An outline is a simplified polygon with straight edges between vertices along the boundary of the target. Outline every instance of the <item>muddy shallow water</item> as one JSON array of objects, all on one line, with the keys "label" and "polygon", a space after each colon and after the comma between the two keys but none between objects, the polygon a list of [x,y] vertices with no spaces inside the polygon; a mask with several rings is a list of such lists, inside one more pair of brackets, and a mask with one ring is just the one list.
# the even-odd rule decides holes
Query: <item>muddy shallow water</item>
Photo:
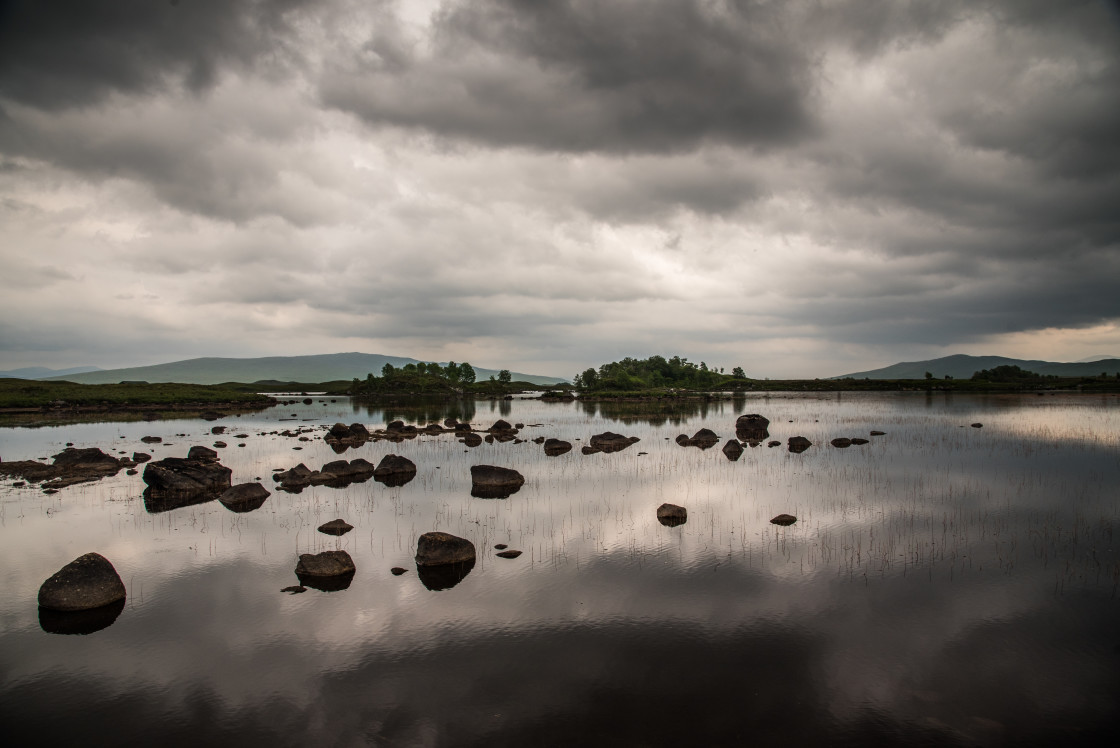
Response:
[{"label": "muddy shallow water", "polygon": [[[871,744],[1090,744],[1120,736],[1120,549],[1112,534],[1120,522],[1120,396],[829,395],[764,397],[686,405],[546,403],[524,400],[384,409],[325,398],[213,422],[185,420],[0,429],[0,455],[5,461],[48,457],[66,444],[181,458],[192,445],[225,441],[219,457],[237,484],[259,478],[272,493],[256,511],[234,513],[216,501],[160,511],[144,502],[142,476],[119,475],[45,496],[36,488],[0,484],[0,725],[21,744],[449,745]],[[465,446],[449,434],[367,444],[340,455],[377,462],[386,454],[401,454],[418,464],[417,478],[398,488],[369,482],[286,493],[275,490],[272,471],[338,460],[319,428],[340,421],[378,428],[395,418],[422,425],[451,415],[485,428],[499,418],[527,424],[518,436],[569,439],[576,449],[551,458],[533,441]],[[38,585],[65,564],[90,550],[111,559],[129,591],[125,605],[106,627],[85,635],[65,635],[36,609]],[[412,562],[418,536],[434,529],[471,539],[478,561],[460,582],[429,590]],[[347,589],[288,595],[299,554],[346,549],[358,568]],[[764,414],[780,447],[750,447],[733,463],[720,450],[678,446],[674,438],[707,427],[727,440],[742,413]],[[480,463],[517,468],[526,484],[507,499],[472,498],[469,467]],[[582,455],[580,447],[605,429],[641,439],[619,453]],[[669,528],[655,517],[662,502],[686,507],[687,523]],[[319,533],[315,527],[338,517],[355,527],[341,538]],[[784,445],[799,434],[815,445],[794,455]],[[833,448],[834,437],[869,437],[867,445]],[[303,442],[267,432],[314,427]],[[496,543],[524,552],[516,559],[498,558]],[[798,516],[789,528],[768,522],[780,512]]]}]

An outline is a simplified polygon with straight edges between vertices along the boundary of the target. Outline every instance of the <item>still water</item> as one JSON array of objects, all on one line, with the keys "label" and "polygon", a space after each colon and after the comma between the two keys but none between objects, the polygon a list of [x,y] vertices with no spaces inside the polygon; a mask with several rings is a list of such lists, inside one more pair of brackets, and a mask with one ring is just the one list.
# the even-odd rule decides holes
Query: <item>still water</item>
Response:
[{"label": "still water", "polygon": [[[0,486],[0,733],[6,745],[651,745],[1102,744],[1120,737],[1120,502],[1120,396],[969,396],[881,395],[781,395],[681,406],[557,403],[522,400],[382,409],[327,397],[218,421],[178,420],[0,429],[0,456],[5,461],[48,457],[66,445],[181,458],[192,444],[228,443],[219,456],[237,484],[260,479],[273,493],[256,512],[234,513],[215,501],[152,513],[143,501],[141,476],[119,475],[45,495],[36,488]],[[397,488],[371,481],[340,488],[313,486],[296,495],[275,490],[272,471],[339,460],[319,428],[340,421],[378,428],[394,418],[422,425],[451,415],[486,429],[498,418],[524,423],[523,443],[485,443],[470,450],[449,434],[366,444],[341,456],[377,461],[397,453],[417,463],[417,478]],[[129,595],[113,625],[87,635],[53,635],[41,627],[35,598],[41,583],[70,560],[95,550],[115,564]],[[429,590],[412,563],[418,536],[434,529],[469,538],[480,554],[472,572],[450,589]],[[288,595],[298,555],[338,548],[352,555],[358,570],[347,590]],[[780,447],[750,447],[733,463],[719,450],[677,446],[674,437],[708,427],[727,440],[742,413],[764,414]],[[527,483],[507,499],[472,499],[469,467],[478,463],[517,468]],[[618,453],[582,455],[579,447],[605,429],[641,439]],[[675,528],[659,524],[655,509],[665,501],[688,508],[688,521]],[[551,458],[531,438],[572,440],[574,451]],[[337,517],[356,528],[338,539],[315,529]],[[815,444],[801,455],[787,452],[785,441],[800,434]],[[830,438],[870,437],[868,445],[834,449]],[[270,432],[311,427],[307,442]],[[499,542],[524,553],[514,560],[495,557]],[[799,517],[790,528],[768,522],[780,512]]]}]

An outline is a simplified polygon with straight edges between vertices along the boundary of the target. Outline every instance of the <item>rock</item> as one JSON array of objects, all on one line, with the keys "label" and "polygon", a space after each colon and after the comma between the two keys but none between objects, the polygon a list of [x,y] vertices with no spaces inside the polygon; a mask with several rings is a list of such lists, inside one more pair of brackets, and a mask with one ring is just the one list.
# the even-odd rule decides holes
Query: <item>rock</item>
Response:
[{"label": "rock", "polygon": [[95,448],[80,449],[68,448],[53,456],[53,466],[64,471],[102,472],[111,474],[115,474],[121,467],[120,460]]},{"label": "rock", "polygon": [[126,590],[122,580],[111,563],[98,553],[87,553],[66,565],[43,583],[38,591],[38,603],[40,607],[55,611],[80,611],[101,608],[126,598]]},{"label": "rock", "polygon": [[548,456],[558,456],[571,451],[573,445],[569,442],[554,438],[550,438],[543,441],[543,447],[544,453]]},{"label": "rock", "polygon": [[406,568],[400,567],[392,567],[390,570],[394,576],[400,576],[408,571]]},{"label": "rock", "polygon": [[768,448],[772,448],[777,447],[781,445],[781,442],[777,440],[772,440],[767,443]]},{"label": "rock", "polygon": [[218,455],[216,451],[202,446],[192,446],[188,451],[187,459],[201,461],[218,461]]},{"label": "rock", "polygon": [[131,469],[126,470],[126,475],[137,475],[139,471],[134,468],[129,468]]},{"label": "rock", "polygon": [[847,448],[852,445],[852,441],[848,438],[841,437],[839,438],[835,438],[830,441],[830,443],[833,447],[840,448]]},{"label": "rock", "polygon": [[461,440],[467,447],[477,447],[483,443],[483,439],[479,434],[471,432],[466,434]]},{"label": "rock", "polygon": [[131,458],[134,463],[142,463],[150,461],[152,459],[150,454],[146,453],[138,452],[134,452]]},{"label": "rock", "polygon": [[768,427],[770,422],[768,419],[758,414],[746,414],[738,417],[735,426],[737,438],[741,441],[750,442],[758,442],[760,443],[769,437]]},{"label": "rock", "polygon": [[145,436],[140,439],[141,442],[150,444],[153,443],[161,443],[163,438],[156,436]]},{"label": "rock", "polygon": [[511,424],[504,420],[500,419],[492,425],[488,431],[491,433],[506,432],[515,430]]},{"label": "rock", "polygon": [[874,430],[870,431],[870,436],[878,436],[885,435],[886,432],[885,432],[878,430]]},{"label": "rock", "polygon": [[477,465],[471,467],[472,487],[471,495],[478,498],[506,498],[519,490],[524,483],[524,478],[517,470],[489,465]]},{"label": "rock", "polygon": [[508,548],[508,545],[503,543],[499,543],[494,545],[494,549],[499,550],[504,550]]},{"label": "rock", "polygon": [[283,490],[297,493],[304,487],[310,485],[310,479],[313,472],[302,463],[287,471],[278,472],[273,474],[273,480],[280,483]]},{"label": "rock", "polygon": [[226,448],[227,446],[226,442],[220,441],[215,441],[212,446],[216,448]]},{"label": "rock", "polygon": [[213,435],[220,435],[224,433],[226,429],[226,426],[215,426],[211,428],[210,433]]},{"label": "rock", "polygon": [[404,429],[405,425],[403,421],[399,420],[395,420],[390,422],[386,426],[386,431],[391,432],[398,432]]},{"label": "rock", "polygon": [[458,420],[452,417],[446,417],[443,422],[444,427],[451,429],[457,428],[458,424]]},{"label": "rock", "polygon": [[736,461],[740,458],[744,451],[742,445],[736,440],[729,439],[723,446],[722,451],[730,461]]},{"label": "rock", "polygon": [[235,485],[229,488],[218,497],[219,502],[229,510],[239,513],[249,512],[260,508],[271,493],[264,486],[258,483],[252,482]]},{"label": "rock", "polygon": [[984,424],[980,423],[972,423],[971,426],[973,428],[982,428]]},{"label": "rock", "polygon": [[782,526],[788,526],[793,524],[798,520],[795,516],[783,513],[776,516],[770,520],[771,523]]},{"label": "rock", "polygon": [[385,455],[377,466],[373,474],[375,480],[387,486],[392,487],[405,485],[415,477],[417,471],[416,466],[411,460],[399,455]]},{"label": "rock", "polygon": [[592,436],[590,440],[590,446],[602,452],[609,453],[620,451],[639,441],[639,437],[628,437],[608,431]]},{"label": "rock", "polygon": [[658,521],[665,526],[673,527],[681,525],[687,522],[687,509],[680,506],[666,503],[657,508],[656,514]]},{"label": "rock", "polygon": [[586,446],[581,447],[581,453],[584,455],[589,455],[601,453],[603,450],[599,449],[595,447],[584,445]]},{"label": "rock", "polygon": [[708,449],[719,443],[719,436],[713,431],[706,428],[702,428],[691,438],[683,434],[676,437],[676,443],[681,446],[690,447],[697,447],[701,449]]},{"label": "rock", "polygon": [[[143,475],[143,481],[150,487],[146,495],[159,496],[177,495],[182,498],[190,497],[205,500],[215,498],[231,486],[231,469],[222,465],[216,461],[216,453],[203,447],[191,447],[189,458],[166,458],[162,460],[147,463]],[[213,455],[215,459],[198,459],[191,456],[199,454],[199,451]]]},{"label": "rock", "polygon": [[475,547],[470,540],[439,531],[424,533],[418,540],[415,561],[419,567],[464,563],[474,563],[476,556]]},{"label": "rock", "polygon": [[851,445],[861,445],[868,444],[870,440],[862,438],[854,437],[850,439]]},{"label": "rock", "polygon": [[282,592],[289,593],[293,595],[302,593],[307,591],[307,588],[301,585],[296,585],[292,586],[285,587],[280,590]]},{"label": "rock", "polygon": [[813,444],[808,439],[802,436],[789,437],[788,444],[788,451],[792,453],[801,453],[807,450]]},{"label": "rock", "polygon": [[504,550],[494,554],[498,557],[508,559],[513,559],[518,557],[522,555],[522,551],[518,550]]},{"label": "rock", "polygon": [[354,574],[356,569],[352,559],[346,551],[338,550],[332,550],[314,554],[301,554],[295,572],[299,577],[331,577]]},{"label": "rock", "polygon": [[317,528],[319,532],[330,535],[339,536],[346,534],[354,527],[340,518],[325,523]]},{"label": "rock", "polygon": [[523,423],[514,423],[514,428],[519,430],[525,428],[525,424]]}]

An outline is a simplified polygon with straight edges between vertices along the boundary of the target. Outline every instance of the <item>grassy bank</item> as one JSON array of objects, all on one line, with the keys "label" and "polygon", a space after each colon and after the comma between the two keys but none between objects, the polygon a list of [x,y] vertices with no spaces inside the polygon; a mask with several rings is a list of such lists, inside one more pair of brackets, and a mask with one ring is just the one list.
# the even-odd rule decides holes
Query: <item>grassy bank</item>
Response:
[{"label": "grassy bank", "polygon": [[2,378],[0,382],[0,409],[58,408],[63,409],[150,406],[208,406],[233,405],[250,407],[268,405],[271,399],[256,393],[237,389],[225,385],[204,385],[165,383],[155,384],[133,383],[86,385],[62,381],[38,381]]}]

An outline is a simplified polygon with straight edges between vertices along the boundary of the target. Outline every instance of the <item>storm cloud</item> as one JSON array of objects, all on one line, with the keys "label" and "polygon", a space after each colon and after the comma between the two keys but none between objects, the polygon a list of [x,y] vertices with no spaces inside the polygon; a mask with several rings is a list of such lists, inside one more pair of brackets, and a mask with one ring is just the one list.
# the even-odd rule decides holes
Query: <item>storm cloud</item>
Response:
[{"label": "storm cloud", "polygon": [[196,355],[272,355],[360,350],[438,360],[454,359],[564,376],[612,358],[676,353],[730,368],[749,361],[752,376],[825,376],[900,360],[966,352],[1061,360],[1120,349],[1120,5],[1114,2],[904,2],[713,0],[690,2],[377,2],[272,0],[137,2],[0,3],[0,224],[3,228],[0,367],[143,364]]}]

